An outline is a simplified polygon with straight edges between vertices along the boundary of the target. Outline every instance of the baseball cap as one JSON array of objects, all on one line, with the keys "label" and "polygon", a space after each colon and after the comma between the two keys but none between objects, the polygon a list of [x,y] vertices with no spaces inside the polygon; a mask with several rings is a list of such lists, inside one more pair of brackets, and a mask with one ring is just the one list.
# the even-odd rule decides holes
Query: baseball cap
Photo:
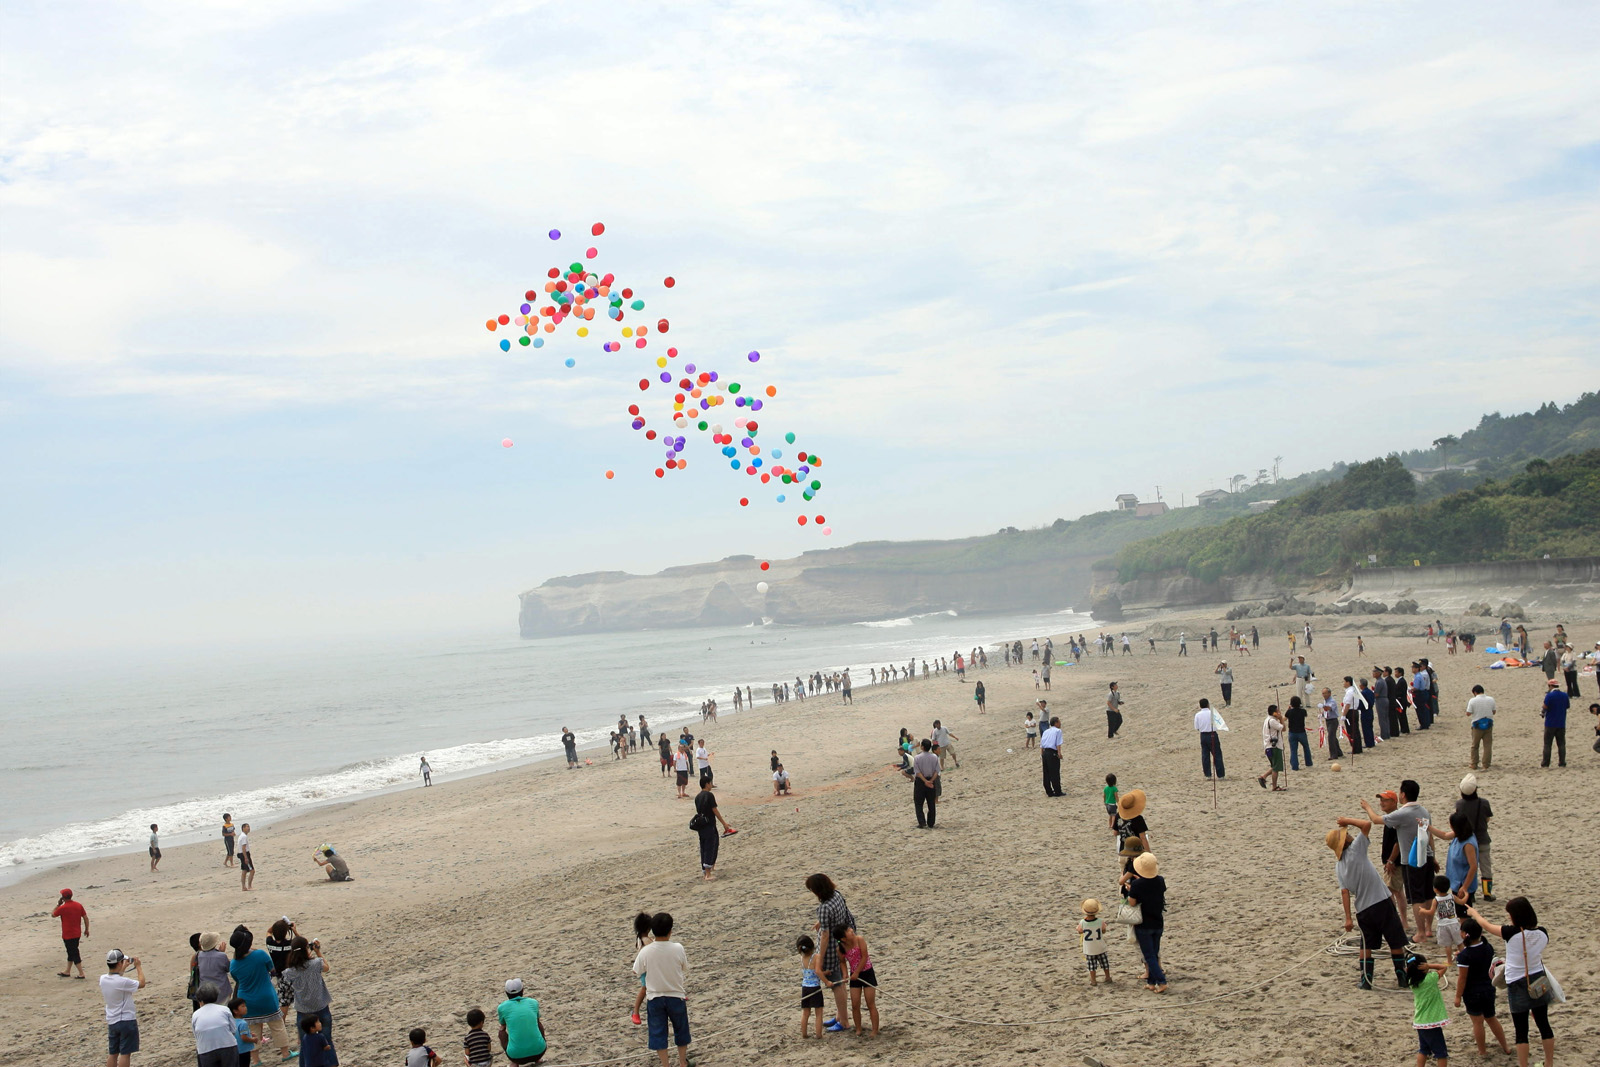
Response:
[{"label": "baseball cap", "polygon": [[123,962],[126,958],[123,952],[119,949],[112,948],[106,955],[106,962],[108,966],[116,966]]},{"label": "baseball cap", "polygon": [[513,978],[506,981],[504,985],[505,992],[509,995],[521,994],[524,990],[524,984],[520,978]]},{"label": "baseball cap", "polygon": [[69,888],[64,888],[60,891],[59,896],[70,899],[73,895],[73,891]]},{"label": "baseball cap", "polygon": [[1399,798],[1397,792],[1393,790],[1384,790],[1375,795],[1380,799],[1385,799],[1398,801]]}]

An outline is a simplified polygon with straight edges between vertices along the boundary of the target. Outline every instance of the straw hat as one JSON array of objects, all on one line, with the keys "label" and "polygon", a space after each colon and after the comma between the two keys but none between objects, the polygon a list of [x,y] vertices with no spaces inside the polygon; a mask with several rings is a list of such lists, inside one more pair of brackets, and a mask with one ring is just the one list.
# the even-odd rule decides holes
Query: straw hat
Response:
[{"label": "straw hat", "polygon": [[1125,821],[1139,816],[1146,807],[1146,795],[1142,790],[1134,789],[1119,796],[1117,803],[1118,813]]},{"label": "straw hat", "polygon": [[222,939],[219,933],[206,932],[200,935],[199,943],[201,951],[210,951],[215,950]]},{"label": "straw hat", "polygon": [[1101,908],[1100,902],[1092,898],[1083,900],[1081,909],[1086,916],[1092,916],[1098,914]]},{"label": "straw hat", "polygon": [[1124,839],[1123,846],[1118,855],[1124,857],[1136,857],[1142,854],[1146,851],[1142,841],[1137,837],[1129,837]]},{"label": "straw hat", "polygon": [[1159,867],[1156,859],[1152,853],[1147,852],[1135,858],[1133,864],[1135,873],[1144,878],[1153,878],[1159,873]]},{"label": "straw hat", "polygon": [[1329,831],[1325,837],[1325,842],[1328,847],[1335,852],[1336,858],[1342,858],[1342,854],[1348,845],[1350,840],[1349,830],[1341,826]]}]

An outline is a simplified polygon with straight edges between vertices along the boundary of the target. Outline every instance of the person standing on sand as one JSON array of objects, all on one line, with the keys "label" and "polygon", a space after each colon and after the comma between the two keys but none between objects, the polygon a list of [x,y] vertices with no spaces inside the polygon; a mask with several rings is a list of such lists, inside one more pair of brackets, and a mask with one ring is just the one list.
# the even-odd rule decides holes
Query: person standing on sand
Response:
[{"label": "person standing on sand", "polygon": [[[1046,795],[1050,797],[1060,797],[1064,795],[1060,780],[1061,752],[1064,740],[1058,717],[1050,717],[1048,728],[1044,730],[1040,740],[1040,749],[1042,762],[1043,782]],[[1046,706],[1046,702],[1041,699],[1038,703],[1042,713]]]},{"label": "person standing on sand", "polygon": [[1363,797],[1361,805],[1371,820],[1396,830],[1399,836],[1399,844],[1406,889],[1406,899],[1411,906],[1416,926],[1416,937],[1420,940],[1431,934],[1431,925],[1422,908],[1434,898],[1432,880],[1435,869],[1431,841],[1428,831],[1432,816],[1418,801],[1421,787],[1414,780],[1406,779],[1401,782],[1399,790],[1400,805],[1394,812],[1382,813],[1374,810]]},{"label": "person standing on sand", "polygon": [[1115,738],[1123,721],[1123,717],[1120,711],[1123,701],[1118,682],[1113,681],[1109,683],[1106,707],[1108,739]]},{"label": "person standing on sand", "polygon": [[[119,949],[112,949],[106,955],[107,973],[99,978],[99,986],[103,998],[108,1035],[108,1050],[107,1067],[129,1067],[132,1054],[140,1050],[140,1037],[133,995],[136,990],[143,989],[147,984],[140,958],[125,956]],[[124,972],[131,966],[135,971],[137,978],[128,978]]]},{"label": "person standing on sand", "polygon": [[639,949],[632,969],[645,985],[648,1026],[648,1045],[658,1056],[661,1067],[668,1067],[669,1060],[667,1043],[669,1028],[678,1051],[679,1067],[688,1067],[688,1048],[691,1038],[687,1006],[687,978],[689,967],[684,947],[671,939],[674,921],[670,913],[660,912],[653,916],[651,922],[652,941]]},{"label": "person standing on sand", "polygon": [[1290,765],[1291,770],[1299,771],[1299,751],[1304,750],[1306,769],[1310,769],[1312,765],[1312,755],[1307,728],[1308,713],[1300,697],[1296,695],[1291,697],[1284,717],[1288,728],[1288,741]]},{"label": "person standing on sand", "polygon": [[722,827],[722,836],[730,836],[736,832],[721,814],[712,788],[713,776],[708,770],[700,776],[700,790],[695,799],[696,816],[703,876],[704,881],[713,880],[720,844],[718,822]]},{"label": "person standing on sand", "polygon": [[431,786],[431,768],[425,755],[421,756],[419,771],[425,787]]},{"label": "person standing on sand", "polygon": [[978,681],[975,686],[974,697],[976,703],[980,714],[986,713],[986,691],[983,681]]},{"label": "person standing on sand", "polygon": [[1344,676],[1346,688],[1340,704],[1348,740],[1353,754],[1359,754],[1363,751],[1361,727],[1359,716],[1362,702],[1352,676]]},{"label": "person standing on sand", "polygon": [[657,735],[662,777],[666,777],[671,769],[672,759],[672,753],[670,740],[666,733],[661,733]]},{"label": "person standing on sand", "polygon": [[696,748],[694,753],[698,772],[703,779],[711,769],[710,756],[705,736],[696,741]]},{"label": "person standing on sand", "polygon": [[1570,697],[1558,687],[1562,684],[1552,677],[1547,682],[1547,689],[1541,709],[1541,716],[1543,720],[1543,750],[1541,767],[1549,769],[1553,742],[1559,750],[1559,767],[1566,767],[1566,749],[1565,738],[1567,717],[1570,706]]},{"label": "person standing on sand", "polygon": [[1186,634],[1180,631],[1178,647],[1178,656],[1187,657],[1188,654],[1187,649]]},{"label": "person standing on sand", "polygon": [[1496,705],[1494,698],[1487,695],[1482,685],[1474,685],[1471,691],[1473,695],[1467,702],[1466,709],[1471,731],[1470,770],[1479,770],[1480,747],[1482,756],[1482,769],[1489,770],[1492,758],[1492,744],[1494,720]]},{"label": "person standing on sand", "polygon": [[1393,967],[1401,986],[1405,987],[1405,964],[1406,933],[1392,899],[1369,859],[1368,850],[1372,821],[1340,816],[1336,828],[1325,835],[1325,843],[1336,856],[1337,876],[1344,913],[1344,929],[1349,932],[1358,925],[1361,932],[1359,989],[1372,990],[1375,974],[1374,952],[1384,941],[1388,944]]},{"label": "person standing on sand", "polygon": [[1321,691],[1321,699],[1319,705],[1330,760],[1342,759],[1342,751],[1339,744],[1340,724],[1338,705],[1333,698],[1330,688],[1324,687]]},{"label": "person standing on sand", "polygon": [[1283,738],[1286,731],[1286,727],[1278,705],[1269,705],[1262,727],[1262,736],[1265,756],[1269,765],[1269,772],[1258,777],[1258,781],[1262,788],[1267,788],[1267,779],[1270,774],[1272,782],[1271,791],[1283,791],[1278,782],[1278,777],[1283,768]]},{"label": "person standing on sand", "polygon": [[1455,806],[1455,813],[1468,819],[1472,826],[1477,845],[1478,872],[1485,901],[1493,902],[1493,877],[1491,853],[1491,840],[1488,822],[1493,816],[1492,806],[1488,800],[1480,795],[1475,775],[1468,773],[1459,784],[1459,797]]},{"label": "person standing on sand", "polygon": [[1210,781],[1213,776],[1213,762],[1215,765],[1215,776],[1218,780],[1225,778],[1225,769],[1218,731],[1226,728],[1225,724],[1210,706],[1208,699],[1202,698],[1199,703],[1199,709],[1194,718],[1194,726],[1199,735],[1202,767],[1205,778]]},{"label": "person standing on sand", "polygon": [[253,887],[255,868],[253,853],[250,846],[250,823],[241,823],[237,844],[242,891],[251,891]]},{"label": "person standing on sand", "polygon": [[230,813],[224,813],[221,833],[225,847],[225,861],[224,866],[230,868],[234,866],[234,861],[236,841],[236,831],[232,821]]},{"label": "person standing on sand", "polygon": [[853,704],[850,673],[848,668],[843,671],[841,682],[842,687],[841,692],[841,702],[847,704]]},{"label": "person standing on sand", "polygon": [[689,776],[690,764],[690,758],[687,745],[680,743],[677,748],[674,760],[674,765],[678,800],[687,798],[686,788]]},{"label": "person standing on sand", "polygon": [[77,979],[82,980],[86,979],[80,953],[80,940],[89,936],[89,922],[86,910],[81,904],[73,899],[73,892],[69,887],[60,891],[57,904],[51,914],[61,922],[61,934],[67,958],[66,970],[57,973],[61,977],[70,977],[74,964],[78,969]]},{"label": "person standing on sand", "polygon": [[936,823],[936,813],[938,793],[938,783],[941,769],[939,757],[932,752],[933,745],[929,739],[923,739],[921,752],[912,761],[914,781],[914,804],[918,828],[934,828]]},{"label": "person standing on sand", "polygon": [[1041,670],[1041,679],[1043,683],[1043,689],[1047,691],[1051,690],[1051,672],[1052,668],[1050,660],[1046,660],[1043,664]]},{"label": "person standing on sand", "polygon": [[561,733],[561,742],[565,751],[568,769],[578,769],[578,759],[576,751],[576,738],[574,733],[568,728],[564,726]]},{"label": "person standing on sand", "polygon": [[940,760],[941,769],[947,759],[954,763],[955,767],[959,769],[960,764],[951,741],[959,740],[958,736],[950,732],[948,728],[943,727],[940,720],[934,720],[933,725],[932,740],[935,752]]},{"label": "person standing on sand", "polygon": [[[1226,660],[1220,662],[1213,672],[1218,678],[1222,697],[1225,707],[1231,707],[1231,697],[1234,680],[1234,675]],[[1215,635],[1213,631],[1213,648],[1215,644]]]},{"label": "person standing on sand", "polygon": [[814,928],[818,933],[819,954],[822,958],[821,978],[832,987],[836,1006],[836,1017],[825,1024],[826,1031],[841,1032],[846,1029],[842,1021],[848,1018],[844,976],[839,956],[841,945],[832,932],[842,925],[855,930],[855,921],[844,896],[826,874],[817,873],[806,877],[805,887],[813,893],[819,902],[816,913],[817,919]]},{"label": "person standing on sand", "polygon": [[1159,956],[1164,927],[1165,896],[1167,887],[1164,878],[1160,876],[1156,857],[1147,851],[1133,858],[1133,872],[1123,875],[1122,880],[1128,899],[1141,907],[1141,921],[1133,929],[1146,969],[1146,988],[1152,992],[1163,993],[1167,992],[1167,978],[1161,966]]}]

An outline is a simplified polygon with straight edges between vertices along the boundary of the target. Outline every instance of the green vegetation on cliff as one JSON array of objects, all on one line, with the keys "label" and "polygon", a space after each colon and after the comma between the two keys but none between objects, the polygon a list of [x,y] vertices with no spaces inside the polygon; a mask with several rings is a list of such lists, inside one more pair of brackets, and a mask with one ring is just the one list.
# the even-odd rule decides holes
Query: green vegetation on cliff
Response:
[{"label": "green vegetation on cliff", "polygon": [[1417,485],[1398,456],[1352,465],[1340,480],[1306,492],[1258,515],[1233,519],[1220,526],[1177,531],[1123,546],[1116,559],[1120,581],[1177,569],[1203,581],[1255,572],[1286,579],[1346,574],[1375,555],[1378,566],[1404,565],[1416,560],[1426,564],[1600,554],[1600,447],[1582,453],[1526,461],[1522,473],[1420,503]]}]

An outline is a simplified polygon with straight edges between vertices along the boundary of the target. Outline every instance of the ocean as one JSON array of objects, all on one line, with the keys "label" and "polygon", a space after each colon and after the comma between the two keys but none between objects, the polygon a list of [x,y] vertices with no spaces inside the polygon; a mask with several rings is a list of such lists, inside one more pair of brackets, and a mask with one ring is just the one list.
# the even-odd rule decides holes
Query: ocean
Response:
[{"label": "ocean", "polygon": [[850,667],[855,688],[868,689],[868,668],[967,652],[975,646],[1091,629],[1089,616],[1066,610],[1050,614],[962,617],[951,611],[855,624],[678,629],[523,640],[499,635],[320,645],[286,650],[236,649],[73,662],[56,659],[8,663],[0,678],[0,705],[9,765],[0,777],[0,885],[72,858],[145,848],[150,822],[160,824],[163,846],[216,837],[223,811],[256,824],[325,804],[416,784],[419,759],[426,753],[437,782],[534,760],[558,752],[561,727],[571,727],[583,746],[604,740],[620,715],[645,715],[653,728],[697,719],[701,702],[713,696],[728,715],[734,684],[752,686],[758,707],[771,702],[771,682]]}]

